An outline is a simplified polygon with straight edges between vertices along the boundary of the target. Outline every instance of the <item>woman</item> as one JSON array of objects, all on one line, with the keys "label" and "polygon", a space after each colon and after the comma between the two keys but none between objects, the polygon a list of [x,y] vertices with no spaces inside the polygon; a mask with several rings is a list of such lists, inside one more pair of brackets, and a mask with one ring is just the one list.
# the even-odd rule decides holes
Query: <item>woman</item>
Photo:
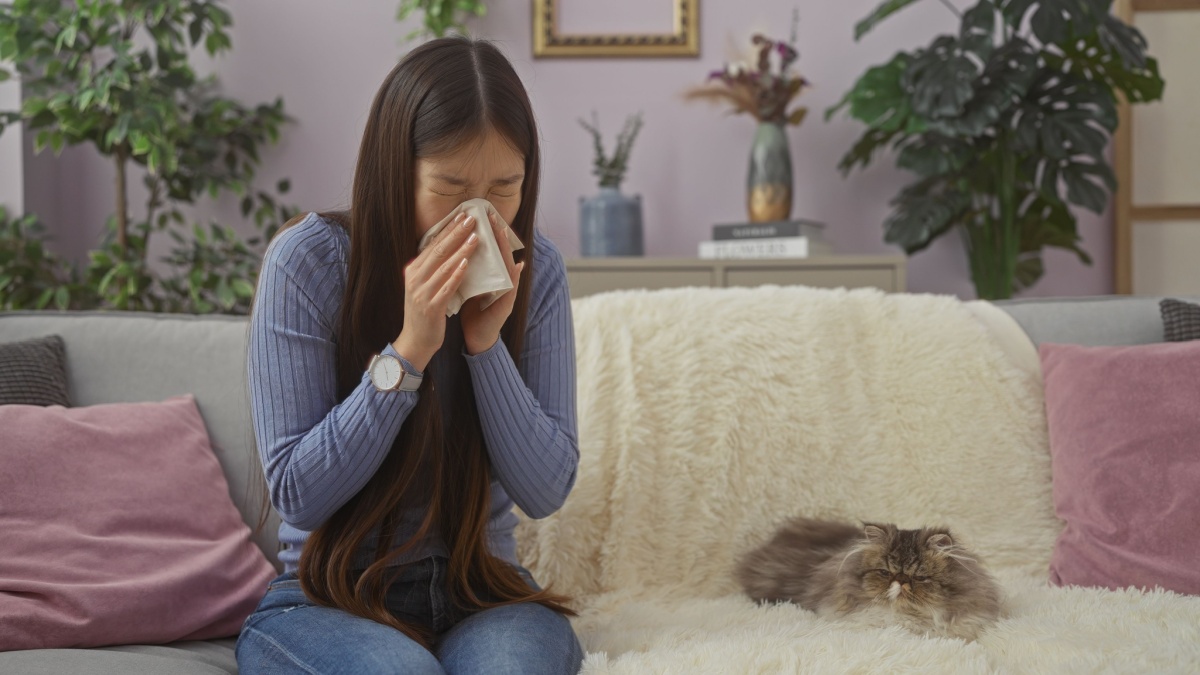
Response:
[{"label": "woman", "polygon": [[[280,231],[266,252],[251,321],[249,368],[254,427],[272,502],[282,519],[280,560],[286,567],[244,626],[236,649],[241,672],[392,673],[576,673],[583,653],[567,619],[566,598],[540,589],[515,556],[513,503],[536,519],[558,510],[574,483],[577,461],[573,336],[564,265],[555,247],[534,229],[539,173],[538,135],[527,94],[507,59],[490,43],[450,37],[425,43],[406,56],[383,82],[367,118],[348,214],[307,214]],[[463,202],[480,197],[491,202],[500,218],[488,217],[514,288],[486,307],[471,298],[452,319],[445,315],[478,244],[473,223],[459,217],[418,252],[421,237]],[[524,245],[517,260],[504,235],[507,222]]]}]

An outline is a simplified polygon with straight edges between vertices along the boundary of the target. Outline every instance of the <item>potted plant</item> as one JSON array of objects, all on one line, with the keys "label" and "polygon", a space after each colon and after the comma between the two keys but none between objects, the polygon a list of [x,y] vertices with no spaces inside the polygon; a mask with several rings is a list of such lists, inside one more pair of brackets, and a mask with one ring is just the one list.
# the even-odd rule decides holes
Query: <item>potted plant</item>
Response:
[{"label": "potted plant", "polygon": [[599,180],[599,194],[591,198],[580,198],[581,220],[581,255],[586,256],[639,256],[643,254],[643,238],[641,196],[627,197],[621,194],[619,189],[626,172],[633,143],[642,126],[641,112],[628,117],[622,130],[618,135],[616,146],[611,156],[606,155],[597,117],[593,112],[593,121],[579,120],[580,125],[592,135],[595,153],[593,173]]},{"label": "potted plant", "polygon": [[422,12],[423,20],[422,28],[413,31],[405,38],[409,40],[423,36],[442,37],[451,31],[466,34],[465,20],[470,16],[482,17],[486,15],[486,5],[484,0],[402,0],[397,13],[397,19],[403,21],[417,11]]},{"label": "potted plant", "polygon": [[746,113],[755,118],[757,127],[751,150],[747,181],[747,209],[750,222],[786,221],[792,212],[793,182],[791,155],[785,131],[787,125],[797,126],[804,120],[808,108],[798,107],[789,110],[789,106],[809,82],[791,69],[800,55],[796,49],[798,13],[793,18],[791,37],[788,42],[778,41],[756,33],[751,40],[756,54],[753,65],[740,62],[729,63],[724,68],[710,73],[707,85],[688,90],[685,97],[732,104],[732,114]]},{"label": "potted plant", "polygon": [[[204,313],[248,311],[264,241],[293,211],[269,192],[253,188],[261,148],[275,141],[286,119],[281,100],[250,107],[218,94],[214,78],[199,78],[189,64],[188,50],[201,44],[211,56],[230,49],[231,15],[215,0],[117,0],[65,3],[56,0],[26,0],[0,6],[0,59],[13,62],[22,77],[24,100],[20,110],[0,113],[0,130],[19,121],[34,135],[35,151],[89,143],[112,162],[116,171],[113,217],[108,220],[108,234],[82,273],[40,253],[44,234],[28,222],[6,228],[1,235],[26,243],[0,262],[0,278],[38,278],[44,286],[32,300],[0,283],[0,306],[46,307],[51,301],[61,309],[101,308]],[[240,197],[243,216],[252,215],[262,235],[244,240],[227,225],[190,223],[182,208],[202,197],[231,192]],[[147,261],[149,240],[156,231],[168,234],[176,244],[167,257],[169,272],[164,275]],[[149,196],[141,214],[130,210],[127,185],[133,172],[140,174]],[[287,180],[277,184],[278,192],[287,192]]]},{"label": "potted plant", "polygon": [[[1072,251],[1087,265],[1092,261],[1081,246],[1071,205],[1101,213],[1117,183],[1104,153],[1118,121],[1116,92],[1135,104],[1161,99],[1164,85],[1142,33],[1111,15],[1111,0],[982,0],[961,14],[959,32],[937,37],[927,48],[897,54],[887,63],[869,69],[826,117],[844,109],[869,128],[838,165],[844,173],[869,164],[881,147],[895,151],[897,165],[919,177],[892,200],[893,212],[884,223],[885,239],[913,255],[953,228],[962,232],[978,297],[1001,300],[1033,285],[1043,274],[1042,248],[1055,247]],[[855,27],[858,39],[886,17],[918,0],[888,0]]]}]

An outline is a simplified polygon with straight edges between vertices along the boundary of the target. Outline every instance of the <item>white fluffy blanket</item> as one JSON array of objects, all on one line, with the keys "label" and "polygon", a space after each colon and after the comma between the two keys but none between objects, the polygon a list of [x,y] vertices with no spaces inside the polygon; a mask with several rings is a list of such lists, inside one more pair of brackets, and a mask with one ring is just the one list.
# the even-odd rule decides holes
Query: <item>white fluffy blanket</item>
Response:
[{"label": "white fluffy blanket", "polygon": [[[1040,380],[1036,369],[1018,367],[992,328],[1010,320],[993,306],[942,297],[763,286],[755,289],[692,289],[604,294],[575,301],[581,456],[577,487],[562,510],[542,521],[523,520],[518,532],[521,557],[541,581],[576,597],[581,616],[574,623],[588,654],[583,673],[1068,672],[1200,672],[1200,599],[1166,593],[1049,587],[1046,566],[1060,525],[1051,509],[1049,460]],[[758,606],[740,595],[731,573],[738,555],[765,539],[782,519],[798,514],[894,522],[904,527],[943,523],[985,560],[1006,587],[1010,614],[975,643],[915,636],[897,629],[823,619],[792,605]]]}]

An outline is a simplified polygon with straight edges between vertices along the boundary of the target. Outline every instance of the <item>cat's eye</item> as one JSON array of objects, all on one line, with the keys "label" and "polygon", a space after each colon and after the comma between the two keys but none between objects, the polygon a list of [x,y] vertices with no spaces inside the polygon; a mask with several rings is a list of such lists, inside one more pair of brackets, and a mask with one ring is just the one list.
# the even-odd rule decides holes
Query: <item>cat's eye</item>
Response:
[{"label": "cat's eye", "polygon": [[882,577],[890,577],[892,573],[888,570],[884,569],[878,569],[873,571],[878,575]]},{"label": "cat's eye", "polygon": [[929,577],[923,576],[915,576],[914,575],[913,580],[917,582],[921,582],[928,581]]}]

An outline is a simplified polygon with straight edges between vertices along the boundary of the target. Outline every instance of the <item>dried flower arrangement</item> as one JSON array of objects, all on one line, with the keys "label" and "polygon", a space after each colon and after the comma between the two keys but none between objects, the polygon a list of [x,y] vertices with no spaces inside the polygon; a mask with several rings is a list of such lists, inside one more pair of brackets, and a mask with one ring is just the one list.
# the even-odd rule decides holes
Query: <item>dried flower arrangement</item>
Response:
[{"label": "dried flower arrangement", "polygon": [[730,62],[722,69],[711,72],[705,85],[687,90],[685,97],[690,100],[696,99],[733,104],[732,114],[748,113],[758,121],[786,125],[800,125],[808,111],[804,106],[787,111],[788,106],[810,82],[791,70],[799,55],[795,45],[798,14],[793,17],[792,33],[789,42],[775,40],[756,33],[751,41],[756,53],[756,62],[753,67],[745,62]]}]

